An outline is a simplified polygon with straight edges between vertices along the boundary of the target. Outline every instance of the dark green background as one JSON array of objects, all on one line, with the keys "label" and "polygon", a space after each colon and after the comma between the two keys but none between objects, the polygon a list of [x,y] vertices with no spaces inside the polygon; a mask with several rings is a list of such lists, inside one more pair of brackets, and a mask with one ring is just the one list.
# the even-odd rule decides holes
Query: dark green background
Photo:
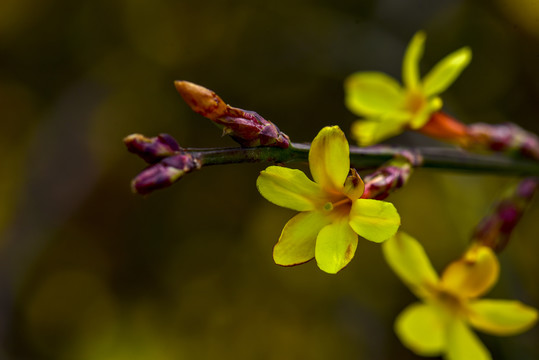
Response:
[{"label": "dark green background", "polygon": [[[216,91],[226,102],[255,112],[273,121],[295,141],[310,141],[324,125],[339,125],[346,133],[356,117],[343,107],[343,79],[356,70],[380,70],[399,78],[404,46],[418,29],[428,32],[423,73],[445,55],[467,44],[473,48],[473,62],[443,97],[446,110],[465,122],[515,122],[531,131],[539,132],[539,5],[535,0],[463,1],[359,1],[286,0],[270,1],[3,0],[0,4],[0,359],[106,360],[225,359],[412,359],[417,358],[400,344],[391,327],[395,316],[415,299],[384,263],[379,245],[361,240],[354,261],[334,277],[319,271],[314,262],[291,269],[274,266],[270,253],[285,222],[295,213],[270,204],[257,193],[254,182],[263,164],[203,168],[169,189],[144,197],[130,193],[129,182],[145,165],[123,148],[122,137],[136,132],[151,136],[167,131],[186,147],[234,146],[211,122],[190,111],[174,89],[173,80],[190,80]],[[474,226],[505,187],[513,182],[512,178],[418,170],[404,189],[391,197],[402,217],[402,229],[417,237],[425,246],[438,271],[463,251]],[[500,282],[486,297],[518,299],[539,309],[537,271],[539,205],[535,201],[515,232],[511,243],[501,256],[502,270]],[[538,327],[520,336],[504,338],[480,335],[496,359],[535,359],[539,356]],[[418,134],[404,134],[395,140],[403,144],[434,144]]]}]

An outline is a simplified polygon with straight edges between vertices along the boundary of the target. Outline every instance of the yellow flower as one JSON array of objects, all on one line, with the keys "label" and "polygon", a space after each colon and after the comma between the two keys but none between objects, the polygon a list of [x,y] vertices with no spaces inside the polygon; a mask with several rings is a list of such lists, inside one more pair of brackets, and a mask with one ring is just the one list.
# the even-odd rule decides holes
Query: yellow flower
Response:
[{"label": "yellow flower", "polygon": [[475,244],[458,260],[450,263],[439,279],[420,243],[408,235],[401,232],[383,244],[384,255],[390,266],[401,279],[424,302],[411,304],[396,318],[395,331],[404,345],[420,356],[436,356],[443,355],[450,360],[465,360],[469,359],[480,360],[491,358],[489,352],[470,328],[470,326],[487,333],[495,335],[512,335],[525,331],[537,321],[538,314],[536,310],[517,301],[503,300],[483,300],[477,299],[493,286],[497,280],[499,272],[499,263],[491,248]]},{"label": "yellow flower", "polygon": [[315,258],[320,269],[329,273],[336,273],[348,264],[353,257],[357,247],[358,235],[375,242],[381,242],[394,235],[400,224],[400,218],[395,208],[391,203],[369,199],[360,199],[364,189],[364,183],[354,169],[350,169],[349,146],[345,136],[338,126],[323,128],[312,142],[309,154],[309,165],[314,181],[310,180],[302,171],[278,166],[271,166],[262,172],[257,180],[258,190],[266,199],[277,205],[299,211],[285,226],[273,251],[274,262],[283,266],[297,265]]},{"label": "yellow flower", "polygon": [[425,38],[424,32],[418,32],[413,37],[405,53],[403,64],[402,73],[404,88],[394,79],[384,73],[376,72],[358,72],[351,75],[345,80],[345,103],[349,110],[365,118],[353,123],[352,132],[361,145],[368,146],[400,133],[406,128],[418,129],[424,126],[429,119],[431,114],[442,107],[442,100],[438,95],[447,89],[454,81],[471,60],[471,50],[467,47],[462,48],[450,54],[440,61],[434,67],[423,79],[419,79],[419,62],[423,53]]}]

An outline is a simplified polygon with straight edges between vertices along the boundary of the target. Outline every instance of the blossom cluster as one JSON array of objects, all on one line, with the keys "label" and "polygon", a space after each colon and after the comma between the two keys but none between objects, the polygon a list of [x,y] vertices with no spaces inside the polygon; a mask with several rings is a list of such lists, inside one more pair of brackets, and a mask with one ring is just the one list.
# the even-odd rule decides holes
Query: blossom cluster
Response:
[{"label": "blossom cluster", "polygon": [[[344,269],[355,256],[359,237],[381,245],[384,256],[389,266],[420,300],[404,309],[395,321],[395,332],[403,344],[416,354],[423,356],[443,356],[451,360],[490,359],[491,355],[471,328],[495,335],[513,335],[527,330],[537,322],[538,311],[516,300],[480,299],[496,283],[501,270],[496,253],[504,249],[515,226],[539,186],[538,178],[526,178],[507,196],[495,205],[474,231],[472,241],[461,257],[449,264],[439,277],[420,242],[401,230],[401,217],[393,204],[385,200],[391,193],[405,185],[414,168],[421,165],[422,159],[411,151],[396,151],[394,157],[362,179],[350,159],[350,146],[343,131],[337,126],[325,126],[308,147],[308,162],[311,178],[300,170],[273,164],[259,174],[256,185],[261,195],[272,203],[299,212],[285,224],[273,249],[273,258],[276,264],[283,266],[295,266],[315,259],[317,266],[326,273],[335,274]],[[440,96],[456,79],[471,61],[471,50],[466,46],[444,57],[424,77],[420,77],[419,62],[422,56],[426,37],[423,32],[417,32],[405,51],[402,69],[403,84],[380,72],[356,72],[345,80],[345,103],[349,110],[362,117],[352,125],[351,133],[361,147],[374,145],[405,130],[414,130],[472,151],[492,151],[539,160],[539,142],[538,137],[512,124],[498,125],[476,124],[466,125],[441,111],[443,104]],[[294,143],[272,122],[253,112],[230,106],[212,91],[187,81],[176,81],[175,86],[182,97],[193,110],[211,120],[244,148],[277,148],[283,151],[293,151],[303,146]],[[123,139],[129,150],[139,156],[150,165],[134,179],[132,185],[134,191],[143,194],[171,185],[185,174],[203,167],[202,154],[182,149],[171,136],[163,134],[151,139],[135,133]]]}]

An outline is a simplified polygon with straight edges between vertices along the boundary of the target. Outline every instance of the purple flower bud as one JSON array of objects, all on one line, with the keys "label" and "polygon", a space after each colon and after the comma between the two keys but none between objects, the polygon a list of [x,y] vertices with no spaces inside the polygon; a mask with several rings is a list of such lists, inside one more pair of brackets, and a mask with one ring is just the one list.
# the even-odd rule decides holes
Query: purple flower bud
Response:
[{"label": "purple flower bud", "polygon": [[154,164],[167,157],[175,154],[180,151],[180,147],[174,138],[167,134],[161,134],[156,137],[148,138],[140,134],[132,134],[123,139],[129,151],[136,154],[150,164]]},{"label": "purple flower bud", "polygon": [[514,154],[534,159],[539,161],[539,138],[534,134],[527,131],[512,123],[495,125],[480,123],[469,125],[468,136],[470,141],[467,147],[474,150],[487,150],[499,152],[504,152],[510,154]]},{"label": "purple flower bud", "polygon": [[402,187],[407,181],[411,173],[411,167],[410,160],[415,161],[418,160],[413,157],[409,160],[407,153],[406,156],[400,157],[390,161],[387,165],[381,167],[371,174],[364,178],[365,188],[362,198],[382,200],[388,197],[390,193]]},{"label": "purple flower bud", "polygon": [[180,179],[185,174],[198,169],[201,167],[200,162],[191,155],[193,154],[181,153],[164,158],[161,162],[151,165],[134,178],[132,182],[132,188],[134,192],[144,195],[149,193],[155,190],[165,188],[171,185]]},{"label": "purple flower bud", "polygon": [[525,179],[520,182],[517,188],[516,192],[517,196],[525,199],[528,200],[533,196],[539,185],[539,179],[537,178],[531,177]]},{"label": "purple flower bud", "polygon": [[513,231],[538,187],[538,178],[526,178],[519,183],[509,196],[504,197],[495,204],[492,211],[488,215],[484,217],[476,228],[472,237],[473,241],[490,247],[497,252],[502,251],[509,241]]}]

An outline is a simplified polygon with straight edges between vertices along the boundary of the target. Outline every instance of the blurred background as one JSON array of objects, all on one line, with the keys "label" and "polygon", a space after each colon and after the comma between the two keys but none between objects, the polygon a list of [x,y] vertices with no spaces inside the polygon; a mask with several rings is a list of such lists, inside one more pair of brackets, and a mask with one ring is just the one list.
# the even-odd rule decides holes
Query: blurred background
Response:
[{"label": "blurred background", "polygon": [[[152,136],[165,132],[175,136],[183,147],[236,146],[211,123],[191,111],[174,89],[173,80],[190,80],[212,89],[231,105],[257,112],[274,122],[296,142],[310,141],[324,125],[339,125],[346,133],[355,118],[343,105],[343,79],[358,70],[381,70],[399,78],[403,52],[412,35],[422,28],[428,35],[422,67],[424,72],[448,53],[468,44],[474,50],[472,63],[444,96],[445,110],[465,122],[512,122],[539,133],[539,2],[535,0],[474,0],[470,1],[386,0],[325,1],[321,0],[252,1],[132,0],[1,0],[0,9],[0,359],[109,360],[232,359],[417,359],[398,340],[392,330],[393,319],[415,298],[386,266],[379,245],[361,240],[354,261],[335,277],[319,271],[314,261],[292,269],[274,265],[271,253],[283,226],[294,212],[270,204],[257,193],[254,180],[266,164],[248,164],[206,168],[187,176],[171,188],[143,197],[130,192],[130,179],[145,167],[143,161],[126,151],[121,139],[132,132]],[[423,243],[438,271],[463,252],[474,226],[514,178],[418,170],[405,188],[390,197],[400,211],[404,229]],[[538,262],[539,205],[536,199],[515,231],[513,239],[501,256],[501,279],[487,297],[518,299],[539,309]],[[496,359],[537,359],[539,355],[539,326],[526,333],[506,339],[479,334]],[[404,145],[434,144],[418,134],[404,134],[394,140]]]}]

